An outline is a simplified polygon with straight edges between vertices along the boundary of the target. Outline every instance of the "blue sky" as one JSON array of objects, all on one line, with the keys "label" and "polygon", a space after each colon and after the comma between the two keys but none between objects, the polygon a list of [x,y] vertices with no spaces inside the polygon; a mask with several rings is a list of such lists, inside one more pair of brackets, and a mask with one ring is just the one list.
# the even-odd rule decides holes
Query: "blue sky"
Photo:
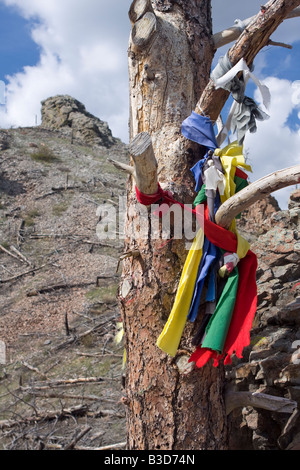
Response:
[{"label": "blue sky", "polygon": [[[0,127],[31,126],[40,118],[40,102],[47,97],[59,94],[68,94],[83,102],[89,111],[109,123],[114,135],[127,142],[128,138],[128,87],[127,50],[130,27],[128,12],[132,0],[0,0],[0,79],[7,83],[7,109],[5,114],[0,108]],[[269,86],[272,98],[269,121],[259,124],[257,134],[246,137],[245,146],[253,164],[252,180],[257,179],[267,173],[299,162],[300,135],[299,131],[300,95],[295,87],[300,79],[300,18],[285,20],[272,37],[273,40],[292,44],[293,50],[270,46],[263,49],[255,59],[255,75]],[[212,0],[214,33],[231,26],[236,18],[244,19],[256,14],[260,8],[261,0]],[[290,189],[275,193],[281,207],[286,206]],[[261,100],[255,86],[250,80],[247,90],[247,94]],[[214,63],[231,46],[231,44],[217,51]]]},{"label": "blue sky", "polygon": [[38,62],[40,55],[40,47],[35,43],[31,37],[31,22],[22,17],[15,8],[6,6],[2,3],[0,3],[0,79],[7,82],[6,76],[22,71],[25,65],[34,65]]}]

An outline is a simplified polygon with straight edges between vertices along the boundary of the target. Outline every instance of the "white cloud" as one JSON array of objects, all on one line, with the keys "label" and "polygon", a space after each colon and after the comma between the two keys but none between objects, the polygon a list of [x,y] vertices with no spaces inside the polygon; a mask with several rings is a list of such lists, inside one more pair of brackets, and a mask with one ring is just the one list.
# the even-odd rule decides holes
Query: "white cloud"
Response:
[{"label": "white cloud", "polygon": [[[244,147],[249,153],[250,163],[254,172],[250,179],[254,181],[274,171],[289,167],[300,163],[300,121],[295,123],[292,129],[288,124],[288,119],[292,112],[300,109],[300,101],[298,98],[298,91],[295,87],[295,83],[285,79],[280,79],[273,77],[268,77],[263,81],[270,89],[272,99],[269,111],[270,118],[263,122],[258,122],[258,128],[256,133],[246,135]],[[273,194],[282,209],[286,208],[290,192],[292,188],[287,188],[282,190],[277,191]],[[255,92],[255,98],[258,103],[260,99],[258,92]]]},{"label": "white cloud", "polygon": [[24,73],[19,73],[10,78],[10,82],[7,88],[7,113],[1,116],[1,125],[27,126],[34,125],[36,116],[40,119],[40,102],[46,97],[56,94],[58,90],[61,93],[67,94],[70,89],[74,88],[74,80],[72,72],[68,66],[64,64],[60,64],[53,55],[48,56],[43,55],[38,65],[34,67],[24,67]]},{"label": "white cloud", "polygon": [[37,116],[40,121],[40,102],[47,97],[59,94],[68,94],[83,102],[89,112],[108,122],[115,136],[128,140],[128,87],[127,64],[127,49],[130,27],[128,16],[130,0],[88,0],[84,2],[69,0],[52,0],[48,2],[37,0],[2,0],[7,6],[16,6],[24,17],[31,21],[32,29],[32,38],[40,46],[41,54],[39,63],[31,67],[24,67],[24,71],[8,78],[8,90],[7,115],[0,115],[0,126],[7,127],[11,125],[20,126],[33,125]]}]

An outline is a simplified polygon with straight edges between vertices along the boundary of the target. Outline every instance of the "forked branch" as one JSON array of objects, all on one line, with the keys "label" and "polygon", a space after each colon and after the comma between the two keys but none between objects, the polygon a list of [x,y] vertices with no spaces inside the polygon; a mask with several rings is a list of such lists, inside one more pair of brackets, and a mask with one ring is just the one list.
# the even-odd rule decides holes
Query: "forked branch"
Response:
[{"label": "forked branch", "polygon": [[[229,51],[228,56],[233,66],[241,59],[244,58],[249,67],[260,50],[268,44],[270,37],[280,24],[294,9],[300,5],[300,0],[271,0],[266,5],[266,12],[256,15]],[[199,114],[204,114],[209,116],[212,121],[216,121],[224,106],[229,96],[229,92],[221,88],[216,89],[213,81],[210,80],[202,94],[196,106],[195,111]]]}]

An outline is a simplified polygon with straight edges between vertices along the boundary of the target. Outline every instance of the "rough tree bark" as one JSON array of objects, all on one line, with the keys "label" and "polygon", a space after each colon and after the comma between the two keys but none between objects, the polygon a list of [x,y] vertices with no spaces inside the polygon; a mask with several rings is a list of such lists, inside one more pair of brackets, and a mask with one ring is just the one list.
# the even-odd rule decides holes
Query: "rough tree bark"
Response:
[{"label": "rough tree bark", "polygon": [[[201,369],[185,373],[185,366],[193,348],[190,341],[197,324],[187,324],[177,357],[171,358],[158,349],[156,342],[170,313],[187,251],[184,240],[171,239],[167,242],[152,235],[150,211],[142,218],[135,194],[136,179],[142,176],[137,172],[128,178],[128,194],[125,230],[125,252],[138,251],[140,256],[124,258],[122,276],[119,292],[124,328],[127,361],[126,370],[126,398],[128,437],[127,449],[154,450],[227,449],[228,432],[224,391],[224,371],[222,366],[214,368],[210,364]],[[185,203],[191,203],[194,197],[194,183],[190,169],[203,155],[203,149],[184,138],[180,131],[182,122],[200,102],[202,108],[207,99],[216,119],[224,103],[214,107],[210,102],[215,90],[208,92],[209,98],[200,101],[203,92],[210,85],[209,78],[214,49],[210,0],[134,0],[129,13],[132,29],[129,44],[130,136],[133,164],[136,158],[143,162],[147,151],[151,161],[155,155],[159,182],[164,188],[171,189],[176,199]],[[145,152],[141,152],[136,149],[136,137],[145,132],[151,136],[151,148],[145,141]],[[150,181],[148,194],[152,193],[157,185],[155,173]],[[292,4],[290,11],[300,4],[300,0],[280,3]],[[276,29],[270,19],[266,36]],[[147,226],[146,236],[142,237],[140,230],[143,223]],[[287,13],[285,6],[285,11],[279,10],[281,20]]]}]

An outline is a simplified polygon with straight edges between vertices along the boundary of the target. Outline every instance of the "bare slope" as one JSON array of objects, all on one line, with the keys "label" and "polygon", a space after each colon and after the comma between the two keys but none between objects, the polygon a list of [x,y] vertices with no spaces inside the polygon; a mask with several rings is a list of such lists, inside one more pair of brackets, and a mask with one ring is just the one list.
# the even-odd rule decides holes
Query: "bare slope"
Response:
[{"label": "bare slope", "polygon": [[[83,112],[81,131],[73,132],[70,126],[53,129],[49,126],[4,130],[0,131],[1,156],[0,179],[0,339],[6,344],[6,364],[0,367],[0,448],[65,448],[87,425],[93,428],[79,441],[93,447],[114,443],[125,438],[124,411],[120,403],[123,347],[114,343],[119,315],[116,297],[118,281],[117,265],[122,249],[122,240],[100,240],[95,232],[100,218],[98,207],[103,204],[118,205],[118,198],[125,193],[126,179],[106,159],[111,158],[128,162],[127,148],[120,140],[113,138],[107,125],[102,122],[102,142],[88,138],[84,123],[87,118],[89,128],[100,127],[99,120]],[[79,111],[75,119],[80,121]]]}]

